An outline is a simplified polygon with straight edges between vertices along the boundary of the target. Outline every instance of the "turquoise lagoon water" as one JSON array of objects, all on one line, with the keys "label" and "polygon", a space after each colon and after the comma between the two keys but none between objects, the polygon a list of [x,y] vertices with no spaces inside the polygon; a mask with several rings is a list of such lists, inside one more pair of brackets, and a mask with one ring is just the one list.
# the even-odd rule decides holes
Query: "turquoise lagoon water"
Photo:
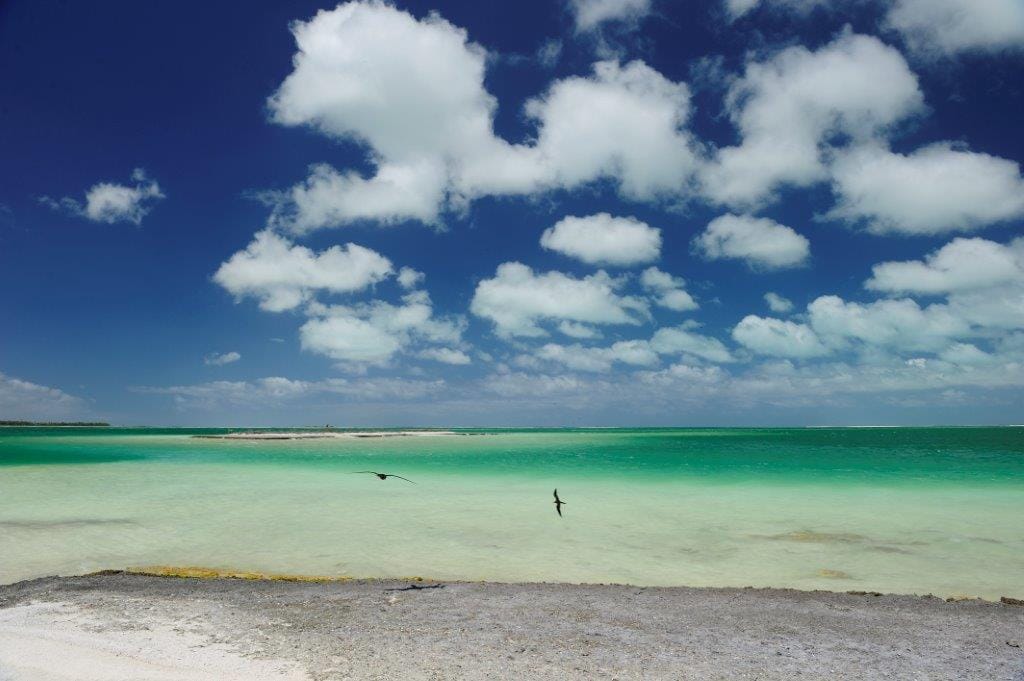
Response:
[{"label": "turquoise lagoon water", "polygon": [[[321,575],[400,576],[502,581],[616,582],[643,585],[771,586],[816,589],[1024,597],[1024,428],[477,430],[442,436],[344,440],[228,441],[193,437],[224,432],[207,430],[0,428],[0,583],[53,574],[73,574],[108,568],[169,565]],[[350,473],[368,468],[405,475],[418,484]],[[551,501],[555,486],[567,504],[560,519]]]}]

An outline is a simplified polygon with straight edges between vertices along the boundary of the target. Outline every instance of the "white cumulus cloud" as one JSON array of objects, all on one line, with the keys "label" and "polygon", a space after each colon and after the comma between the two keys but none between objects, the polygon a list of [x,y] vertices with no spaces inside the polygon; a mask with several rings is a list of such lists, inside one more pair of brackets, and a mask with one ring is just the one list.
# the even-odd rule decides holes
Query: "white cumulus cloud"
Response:
[{"label": "white cumulus cloud", "polygon": [[511,144],[493,134],[493,117],[498,102],[484,87],[487,51],[469,40],[466,32],[434,14],[422,19],[380,2],[349,2],[292,26],[298,49],[292,72],[269,100],[272,121],[283,125],[311,127],[328,136],[365,143],[375,170],[368,179],[353,171],[342,172],[323,164],[314,166],[307,180],[287,190],[263,195],[274,205],[270,225],[298,233],[367,219],[385,223],[413,219],[434,224],[446,209],[458,209],[479,196],[528,194],[558,188],[570,189],[602,178],[614,181],[624,196],[642,201],[683,194],[697,164],[692,138],[684,128],[690,113],[690,94],[686,84],[672,82],[639,60],[623,65],[611,60],[595,63],[592,75],[562,79],[526,104],[526,114],[537,128],[533,144]]},{"label": "white cumulus cloud", "polygon": [[640,280],[642,287],[654,294],[656,304],[667,309],[679,312],[694,310],[700,308],[692,296],[685,289],[685,280],[674,276],[655,267],[650,267],[643,271]]},{"label": "white cumulus cloud", "polygon": [[906,293],[932,295],[971,291],[1015,283],[1024,283],[1024,237],[1020,237],[1005,245],[979,238],[957,238],[919,261],[886,262],[873,266],[873,276],[864,284],[868,289],[893,293]]},{"label": "white cumulus cloud", "polygon": [[651,347],[660,354],[670,355],[681,354],[688,354],[711,362],[726,363],[734,360],[731,353],[722,342],[715,338],[699,334],[682,327],[665,327],[657,330],[650,342]]},{"label": "white cumulus cloud", "polygon": [[617,291],[623,284],[602,271],[580,279],[555,271],[536,274],[529,266],[516,262],[507,262],[499,266],[494,277],[479,282],[471,304],[471,310],[475,315],[493,321],[499,335],[534,337],[548,334],[539,324],[544,321],[564,321],[588,324],[639,324],[648,314],[647,304],[638,298],[620,295]]},{"label": "white cumulus cloud", "polygon": [[770,310],[777,313],[785,313],[791,311],[793,308],[793,303],[788,299],[774,292],[768,292],[764,294],[764,299]]},{"label": "white cumulus cloud", "polygon": [[885,22],[888,27],[900,32],[910,47],[918,53],[926,56],[949,55],[964,52],[995,52],[1003,50],[1024,48],[1024,4],[1018,0],[895,0],[888,12]]},{"label": "white cumulus cloud", "polygon": [[[311,317],[300,329],[300,340],[303,349],[327,356],[339,362],[345,368],[386,365],[400,351],[425,345],[441,345],[450,350],[451,345],[460,343],[465,321],[460,318],[447,319],[434,317],[430,296],[424,291],[415,291],[404,296],[399,306],[379,300],[353,306],[333,306],[311,305],[309,311]],[[436,353],[430,358],[435,359],[442,355]],[[455,354],[447,354],[448,359],[454,358]]]},{"label": "white cumulus cloud", "polygon": [[277,312],[292,309],[308,301],[315,292],[344,293],[359,291],[380,281],[392,274],[392,265],[388,259],[373,250],[351,243],[344,246],[333,246],[319,253],[295,244],[270,230],[264,230],[257,233],[251,243],[222,264],[213,277],[214,281],[238,298],[249,296],[259,299],[261,309]]},{"label": "white cumulus cloud", "polygon": [[728,114],[743,138],[739,145],[720,149],[701,174],[704,193],[715,202],[744,207],[757,205],[772,197],[776,188],[783,185],[803,187],[828,179],[826,152],[836,139],[869,140],[885,133],[896,123],[923,109],[923,97],[916,78],[899,52],[874,37],[846,33],[814,52],[802,46],[788,47],[766,61],[749,61],[743,76],[730,85],[726,102]]},{"label": "white cumulus cloud", "polygon": [[733,329],[732,336],[737,342],[756,353],[770,356],[801,359],[817,357],[829,354],[829,350],[821,341],[812,329],[805,324],[753,315],[748,315]]},{"label": "white cumulus cloud", "polygon": [[540,243],[543,248],[556,251],[589,264],[620,266],[628,266],[655,261],[659,258],[662,240],[660,230],[632,217],[614,217],[606,212],[584,217],[567,216],[543,232]]},{"label": "white cumulus cloud", "polygon": [[833,187],[838,199],[837,206],[829,212],[828,217],[866,223],[870,231],[877,233],[923,234],[930,235],[961,231],[973,231],[992,224],[1024,217],[1024,182],[1017,162],[955,148],[947,141],[927,146],[908,155],[897,154],[879,146],[864,146],[839,155],[833,167]]},{"label": "white cumulus cloud", "polygon": [[810,254],[809,241],[793,229],[767,218],[758,218],[747,215],[726,214],[711,221],[703,233],[694,238],[695,248],[708,260],[729,259],[743,260],[754,269],[777,269],[800,266],[806,262]]}]

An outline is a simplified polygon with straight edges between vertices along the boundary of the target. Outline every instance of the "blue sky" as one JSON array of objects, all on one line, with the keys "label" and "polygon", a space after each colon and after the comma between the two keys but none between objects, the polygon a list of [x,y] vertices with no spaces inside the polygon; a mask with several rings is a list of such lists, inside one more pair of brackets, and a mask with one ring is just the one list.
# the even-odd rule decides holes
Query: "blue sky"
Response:
[{"label": "blue sky", "polygon": [[1012,423],[1024,421],[1024,187],[1019,164],[1024,157],[1024,8],[1018,0],[781,0],[344,3],[63,3],[41,0],[0,5],[0,418],[101,418],[124,424],[275,425],[754,425]]}]

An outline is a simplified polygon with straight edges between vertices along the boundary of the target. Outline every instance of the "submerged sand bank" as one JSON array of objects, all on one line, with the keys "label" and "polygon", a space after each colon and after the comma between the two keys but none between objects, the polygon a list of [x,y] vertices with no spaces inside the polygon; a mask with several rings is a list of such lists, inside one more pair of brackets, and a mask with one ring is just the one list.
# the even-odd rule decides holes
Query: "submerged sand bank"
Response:
[{"label": "submerged sand bank", "polygon": [[297,440],[320,439],[378,439],[398,437],[422,437],[463,435],[454,431],[422,431],[418,430],[400,431],[345,431],[326,430],[322,431],[272,432],[267,431],[239,432],[222,434],[194,435],[193,438],[206,439],[245,440]]},{"label": "submerged sand bank", "polygon": [[854,679],[899,678],[1017,680],[1024,672],[1024,622],[1024,607],[977,601],[946,602],[936,598],[861,595],[764,589],[646,588],[594,585],[446,583],[380,581],[304,582],[240,579],[189,579],[125,574],[48,578],[0,587],[0,679],[320,679],[557,679]]}]

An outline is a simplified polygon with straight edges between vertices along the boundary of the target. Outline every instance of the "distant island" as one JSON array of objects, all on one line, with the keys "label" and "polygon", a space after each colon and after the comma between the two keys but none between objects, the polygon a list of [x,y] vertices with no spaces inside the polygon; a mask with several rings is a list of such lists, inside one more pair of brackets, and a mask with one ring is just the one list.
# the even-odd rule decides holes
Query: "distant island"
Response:
[{"label": "distant island", "polygon": [[110,423],[102,422],[41,422],[12,420],[0,420],[0,426],[43,426],[47,427],[68,426],[92,426],[109,427]]}]

